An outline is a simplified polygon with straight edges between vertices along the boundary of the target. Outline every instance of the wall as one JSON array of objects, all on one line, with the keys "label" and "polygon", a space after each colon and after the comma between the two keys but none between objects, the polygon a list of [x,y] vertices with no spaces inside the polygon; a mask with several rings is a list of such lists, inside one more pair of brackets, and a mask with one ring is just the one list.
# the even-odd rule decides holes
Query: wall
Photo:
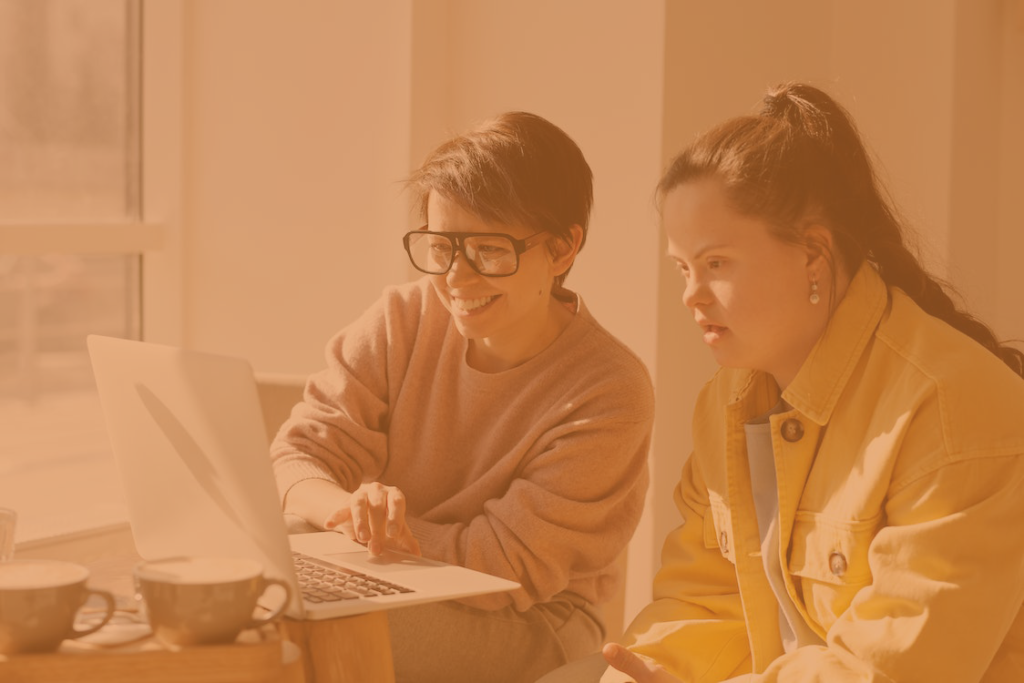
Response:
[{"label": "wall", "polygon": [[474,122],[509,108],[534,110],[565,128],[581,145],[596,174],[596,202],[590,239],[569,280],[602,322],[641,355],[655,378],[658,402],[649,507],[631,549],[627,617],[648,600],[662,537],[678,522],[670,495],[689,447],[689,419],[695,394],[715,368],[681,305],[679,278],[666,266],[651,200],[662,165],[696,133],[724,117],[752,111],[768,84],[796,78],[825,86],[846,103],[880,162],[881,175],[918,233],[929,263],[953,280],[1006,335],[1024,336],[1024,312],[1017,301],[1024,277],[1016,262],[1022,248],[1024,165],[1024,24],[1020,0],[916,0],[912,2],[789,0],[774,2],[671,0],[624,4],[572,0],[505,3],[466,0],[270,3],[221,0],[187,4],[184,19],[182,218],[183,338],[188,346],[247,356],[261,371],[303,373],[320,366],[323,341],[367,306],[385,285],[412,277],[397,237],[415,222],[399,182],[438,141]]},{"label": "wall", "polygon": [[399,240],[407,221],[397,182],[408,172],[410,73],[410,7],[408,2],[364,3],[311,0],[301,3],[253,3],[240,0],[186,4],[185,28],[183,193],[184,345],[243,356],[264,371],[309,372],[322,365],[322,349],[329,336],[364,310],[387,284],[404,280],[406,259]]},{"label": "wall", "polygon": [[996,269],[995,293],[992,298],[995,308],[993,319],[1002,338],[1024,339],[1024,308],[1021,304],[1021,294],[1024,290],[1024,268],[1019,267],[1024,245],[1024,128],[1021,124],[1024,119],[1024,0],[1005,0],[1002,19],[998,23],[994,39],[988,39],[1000,46],[999,81],[998,157],[994,182],[998,190],[996,223],[998,227],[995,242],[971,270]]}]

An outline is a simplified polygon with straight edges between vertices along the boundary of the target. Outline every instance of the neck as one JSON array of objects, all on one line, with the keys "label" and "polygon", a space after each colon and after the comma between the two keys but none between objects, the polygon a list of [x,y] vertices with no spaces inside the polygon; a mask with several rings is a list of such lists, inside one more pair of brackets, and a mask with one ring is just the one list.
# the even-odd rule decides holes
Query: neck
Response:
[{"label": "neck", "polygon": [[574,316],[574,309],[550,296],[545,321],[540,332],[527,339],[513,337],[470,339],[468,344],[467,363],[473,368],[481,372],[494,373],[505,371],[521,365],[545,350],[558,338],[571,322]]},{"label": "neck", "polygon": [[808,336],[802,352],[798,354],[799,360],[793,367],[777,368],[768,371],[775,379],[781,391],[785,390],[794,379],[821,337],[826,333],[829,325],[838,307],[845,296],[850,284],[850,279],[846,274],[844,270],[840,268],[836,274],[834,295],[829,296],[832,289],[830,281],[823,289],[821,302],[831,304],[825,307]]}]

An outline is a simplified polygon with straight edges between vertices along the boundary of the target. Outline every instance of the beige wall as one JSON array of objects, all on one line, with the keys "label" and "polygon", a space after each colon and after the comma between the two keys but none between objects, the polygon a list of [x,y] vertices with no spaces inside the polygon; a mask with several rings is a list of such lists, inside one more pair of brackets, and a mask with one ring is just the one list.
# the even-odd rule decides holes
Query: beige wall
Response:
[{"label": "beige wall", "polygon": [[319,367],[326,338],[367,307],[387,284],[405,279],[404,257],[398,239],[406,221],[397,183],[409,171],[410,27],[408,3],[309,2],[287,3],[220,0],[188,3],[185,17],[183,194],[184,343],[195,348],[244,355],[262,370],[307,372]]},{"label": "beige wall", "polygon": [[308,372],[319,366],[323,344],[332,332],[358,315],[386,285],[412,276],[397,237],[415,222],[398,182],[447,134],[505,109],[532,109],[564,127],[581,145],[596,174],[596,203],[590,240],[569,280],[604,324],[642,356],[655,378],[659,400],[652,468],[655,475],[648,511],[631,549],[628,615],[647,601],[663,534],[677,523],[669,495],[688,447],[692,397],[714,367],[681,308],[677,278],[665,268],[651,196],[662,166],[694,133],[724,117],[752,110],[768,83],[801,78],[829,88],[849,107],[882,164],[883,176],[920,235],[931,263],[954,280],[1004,334],[1024,337],[1024,312],[1018,302],[1024,279],[1016,259],[1022,251],[1024,160],[1024,27],[1019,0],[782,1],[709,3],[692,0],[598,3],[583,0],[496,2],[465,0],[269,3],[221,0],[187,3],[183,19],[182,236],[182,339],[187,346],[247,356],[261,372]]},{"label": "beige wall", "polygon": [[970,271],[996,268],[993,320],[999,334],[1006,338],[1024,339],[1024,308],[1020,301],[1024,290],[1024,270],[1020,263],[1024,242],[1024,172],[1024,113],[1024,0],[1005,0],[1005,13],[1000,24],[1000,34],[995,41],[1000,48],[999,79],[998,156],[994,185],[998,188],[997,205],[997,235],[991,250]]}]

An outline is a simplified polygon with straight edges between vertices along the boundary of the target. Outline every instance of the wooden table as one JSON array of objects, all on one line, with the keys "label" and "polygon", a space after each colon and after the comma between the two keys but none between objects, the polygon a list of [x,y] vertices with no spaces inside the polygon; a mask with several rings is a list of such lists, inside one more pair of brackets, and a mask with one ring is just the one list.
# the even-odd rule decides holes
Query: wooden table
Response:
[{"label": "wooden table", "polygon": [[304,683],[305,679],[302,659],[297,647],[281,639],[274,627],[265,627],[259,631],[249,631],[232,644],[195,647],[173,651],[158,645],[152,638],[114,647],[99,647],[68,641],[55,653],[17,655],[6,658],[0,655],[0,679],[5,683],[50,683],[54,682],[103,683]]},{"label": "wooden table", "polygon": [[[55,681],[73,681],[84,683],[290,683],[395,683],[387,618],[383,611],[322,621],[298,621],[286,619],[258,631],[245,631],[234,644],[185,648],[174,652],[159,645],[151,638],[118,647],[93,647],[67,640],[57,653],[0,657],[0,679],[5,683],[39,683]],[[18,557],[47,557],[81,562],[90,569],[89,587],[109,590],[119,597],[119,605],[130,606],[133,601],[132,568],[141,559],[133,550],[127,551],[122,547],[119,552],[101,557],[87,556],[77,560],[51,553],[19,553]]]}]

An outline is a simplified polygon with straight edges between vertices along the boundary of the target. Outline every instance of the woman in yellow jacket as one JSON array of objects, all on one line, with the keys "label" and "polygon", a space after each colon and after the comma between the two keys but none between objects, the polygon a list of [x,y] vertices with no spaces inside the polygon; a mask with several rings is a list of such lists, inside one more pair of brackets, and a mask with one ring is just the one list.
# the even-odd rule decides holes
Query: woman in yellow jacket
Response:
[{"label": "woman in yellow jacket", "polygon": [[631,624],[622,643],[605,645],[604,656],[610,664],[600,681],[688,682],[1024,682],[1024,353],[998,344],[989,328],[954,308],[950,298],[905,247],[899,223],[880,191],[861,141],[847,113],[825,93],[807,85],[790,84],[771,91],[760,115],[732,119],[704,134],[674,161],[658,188],[669,251],[685,278],[684,300],[721,368],[700,393],[693,424],[694,446],[674,495],[683,523],[667,537],[652,601]]}]

